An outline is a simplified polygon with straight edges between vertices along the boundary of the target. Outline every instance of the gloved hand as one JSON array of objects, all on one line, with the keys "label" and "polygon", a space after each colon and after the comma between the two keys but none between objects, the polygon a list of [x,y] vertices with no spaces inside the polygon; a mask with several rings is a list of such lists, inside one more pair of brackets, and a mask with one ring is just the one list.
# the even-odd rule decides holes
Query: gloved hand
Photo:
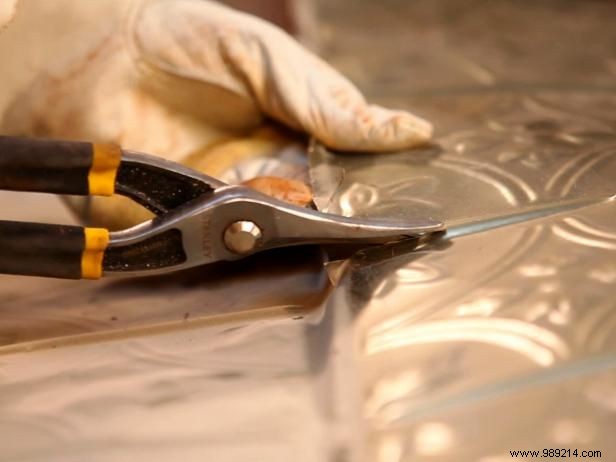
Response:
[{"label": "gloved hand", "polygon": [[[79,0],[23,0],[18,3],[16,17],[0,34],[0,56],[9,75],[0,103],[6,102],[0,124],[2,133],[115,142],[127,148],[154,153],[217,174],[215,167],[202,168],[211,153],[227,151],[230,159],[247,155],[252,144],[264,151],[276,150],[288,141],[289,135],[281,135],[259,128],[273,120],[300,132],[308,133],[332,148],[356,151],[376,151],[406,148],[425,142],[431,136],[431,125],[414,115],[367,104],[360,92],[346,79],[275,26],[216,3],[202,0],[147,0],[143,1],[105,0],[86,2]],[[95,213],[117,215],[116,202],[112,201]]]}]

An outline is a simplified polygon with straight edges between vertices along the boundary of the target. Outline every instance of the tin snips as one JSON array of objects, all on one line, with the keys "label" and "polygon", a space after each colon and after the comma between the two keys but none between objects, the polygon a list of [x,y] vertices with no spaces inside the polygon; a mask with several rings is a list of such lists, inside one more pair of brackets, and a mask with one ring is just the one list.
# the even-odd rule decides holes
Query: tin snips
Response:
[{"label": "tin snips", "polygon": [[124,195],[155,213],[154,218],[131,228],[115,232],[100,228],[6,221],[0,221],[0,273],[79,279],[97,279],[104,275],[121,274],[143,275],[172,271],[223,260],[236,260],[268,249],[307,244],[378,244],[433,233],[443,229],[443,223],[428,217],[416,217],[403,222],[349,218],[298,207],[275,199],[243,186],[230,185],[177,164],[149,155],[123,150],[116,146],[81,142],[9,137],[0,137],[0,189],[75,195]]}]

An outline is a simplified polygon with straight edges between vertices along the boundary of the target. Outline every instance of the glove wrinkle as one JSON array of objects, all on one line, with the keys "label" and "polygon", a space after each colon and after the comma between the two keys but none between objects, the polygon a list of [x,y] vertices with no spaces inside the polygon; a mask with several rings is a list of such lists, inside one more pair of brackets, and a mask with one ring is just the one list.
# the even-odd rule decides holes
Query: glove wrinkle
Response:
[{"label": "glove wrinkle", "polygon": [[203,1],[185,0],[165,1],[146,1],[135,16],[130,39],[134,50],[134,58],[142,74],[142,79],[149,88],[169,104],[181,110],[190,112],[210,125],[240,133],[256,128],[263,120],[261,112],[244,84],[237,79],[230,71],[229,63],[221,51],[227,31],[218,26],[218,16],[232,10],[222,6]]}]

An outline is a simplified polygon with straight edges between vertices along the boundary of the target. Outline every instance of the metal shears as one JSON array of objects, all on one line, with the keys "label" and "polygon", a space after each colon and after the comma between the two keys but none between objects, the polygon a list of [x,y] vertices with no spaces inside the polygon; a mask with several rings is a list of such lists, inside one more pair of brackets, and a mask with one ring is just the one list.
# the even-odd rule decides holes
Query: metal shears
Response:
[{"label": "metal shears", "polygon": [[429,217],[413,218],[405,222],[348,218],[299,207],[277,200],[244,186],[230,185],[180,165],[153,156],[121,149],[114,145],[0,136],[0,189],[74,195],[125,195],[155,213],[155,218],[125,230],[113,232],[100,228],[7,221],[0,221],[0,273],[76,279],[97,279],[104,275],[123,274],[142,275],[173,271],[223,260],[236,260],[267,249],[308,244],[380,244],[443,230],[443,223]]}]

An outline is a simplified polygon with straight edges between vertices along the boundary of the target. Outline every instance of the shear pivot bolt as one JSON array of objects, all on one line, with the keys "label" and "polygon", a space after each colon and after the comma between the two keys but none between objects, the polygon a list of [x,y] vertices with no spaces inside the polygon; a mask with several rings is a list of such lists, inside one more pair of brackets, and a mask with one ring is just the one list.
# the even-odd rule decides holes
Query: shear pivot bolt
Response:
[{"label": "shear pivot bolt", "polygon": [[224,243],[228,250],[237,254],[245,254],[250,252],[257,248],[261,240],[262,236],[261,230],[254,222],[248,221],[236,221],[227,227],[224,233]]}]

